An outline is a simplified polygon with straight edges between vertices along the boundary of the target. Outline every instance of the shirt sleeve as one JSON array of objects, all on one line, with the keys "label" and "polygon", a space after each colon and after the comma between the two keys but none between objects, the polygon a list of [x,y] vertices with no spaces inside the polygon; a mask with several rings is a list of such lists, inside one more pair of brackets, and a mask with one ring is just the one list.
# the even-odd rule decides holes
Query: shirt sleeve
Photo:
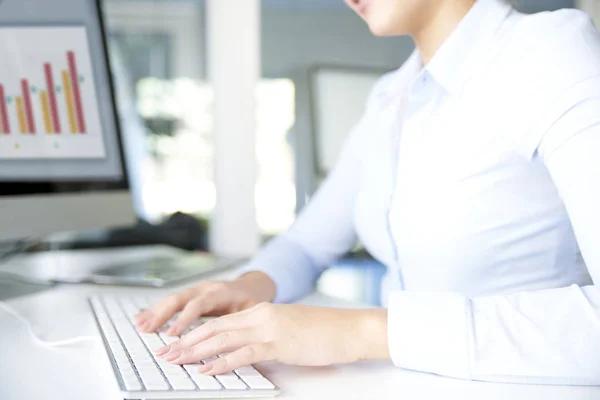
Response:
[{"label": "shirt sleeve", "polygon": [[544,162],[565,205],[593,284],[585,287],[574,286],[540,291],[517,293],[509,295],[471,298],[455,293],[424,293],[396,292],[390,295],[389,321],[388,330],[391,356],[396,365],[405,368],[465,379],[506,382],[579,385],[600,385],[600,272],[600,94],[600,90],[590,90],[591,81],[586,83],[586,92],[596,94],[583,97],[563,110],[559,118],[548,126],[537,150],[537,156]]},{"label": "shirt sleeve", "polygon": [[369,105],[367,111],[349,135],[336,165],[308,204],[299,215],[294,225],[285,233],[280,235],[268,243],[242,270],[241,274],[253,271],[262,271],[272,278],[276,286],[276,295],[275,302],[289,302],[299,298],[313,290],[317,279],[325,268],[356,245],[357,237],[354,227],[354,211],[361,157],[365,150],[365,139],[368,132],[369,114]]}]

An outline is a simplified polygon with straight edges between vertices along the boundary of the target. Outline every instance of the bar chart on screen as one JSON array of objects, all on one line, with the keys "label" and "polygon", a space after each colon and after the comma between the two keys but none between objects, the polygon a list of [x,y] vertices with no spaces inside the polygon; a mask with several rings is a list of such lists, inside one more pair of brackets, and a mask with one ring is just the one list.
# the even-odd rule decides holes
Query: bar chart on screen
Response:
[{"label": "bar chart on screen", "polygon": [[0,29],[0,143],[0,159],[88,159],[105,157],[105,148],[87,36],[85,27],[12,27]]}]

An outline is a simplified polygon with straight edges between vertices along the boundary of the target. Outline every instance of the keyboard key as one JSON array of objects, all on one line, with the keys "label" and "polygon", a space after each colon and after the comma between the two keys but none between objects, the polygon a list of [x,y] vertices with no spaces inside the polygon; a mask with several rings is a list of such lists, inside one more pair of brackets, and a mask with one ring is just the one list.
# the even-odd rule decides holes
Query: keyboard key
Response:
[{"label": "keyboard key", "polygon": [[167,391],[170,389],[168,385],[164,382],[153,381],[151,382],[145,383],[146,390],[149,391]]},{"label": "keyboard key", "polygon": [[178,380],[189,380],[188,374],[180,367],[178,366],[169,366],[171,367],[161,368],[167,379],[170,382]]},{"label": "keyboard key", "polygon": [[142,390],[142,386],[138,379],[136,375],[123,375],[122,377],[126,390],[131,391],[140,391]]},{"label": "keyboard key", "polygon": [[169,386],[162,376],[159,372],[153,373],[144,373],[140,372],[141,377],[143,383],[147,390],[152,391],[159,391],[170,390]]},{"label": "keyboard key", "polygon": [[236,374],[241,377],[252,376],[263,376],[252,366],[247,366],[239,369],[235,370]]},{"label": "keyboard key", "polygon": [[200,362],[196,363],[188,364],[186,364],[182,366],[185,370],[197,370],[200,366],[204,365]]},{"label": "keyboard key", "polygon": [[186,376],[186,378],[169,380],[170,383],[174,390],[185,391],[193,391],[196,389],[196,385]]},{"label": "keyboard key", "polygon": [[243,376],[242,378],[245,383],[252,389],[259,390],[271,390],[275,388],[273,384],[265,378],[259,375],[257,376]]},{"label": "keyboard key", "polygon": [[145,359],[140,359],[136,361],[135,362],[134,360],[136,369],[141,372],[143,371],[147,371],[151,372],[154,371],[158,372],[158,370],[155,363],[151,360],[146,359],[144,358]]},{"label": "keyboard key", "polygon": [[[192,392],[229,390],[245,395],[247,390],[272,390],[276,387],[265,378],[252,366],[243,367],[232,373],[223,374],[215,377],[199,373],[197,368],[227,354],[222,354],[197,363],[183,366],[174,365],[155,356],[154,352],[166,343],[170,344],[179,339],[179,336],[166,336],[167,323],[158,333],[145,333],[137,331],[133,318],[146,301],[127,297],[94,297],[90,302],[108,351],[114,360],[116,373],[120,376],[123,390],[131,392],[145,392],[164,391],[175,392],[173,397],[176,398],[176,392]],[[189,328],[193,329],[204,321],[198,321]]]},{"label": "keyboard key", "polygon": [[222,384],[225,389],[232,390],[246,390],[247,388],[243,381],[238,378],[235,374],[229,373],[231,374],[217,375],[214,377]]},{"label": "keyboard key", "polygon": [[139,308],[135,305],[133,303],[130,299],[124,297],[119,300],[121,301],[120,302],[121,306],[128,318],[132,323],[135,323],[135,317],[139,312]]},{"label": "keyboard key", "polygon": [[178,340],[179,340],[179,337],[177,336],[171,336],[166,334],[166,333],[161,332],[160,331],[159,336],[165,344],[169,345]]},{"label": "keyboard key", "polygon": [[193,370],[187,370],[190,376],[199,389],[204,390],[222,390],[223,387],[221,385],[214,377],[202,374],[201,374],[195,369]]},{"label": "keyboard key", "polygon": [[138,296],[136,296],[131,298],[131,300],[136,307],[140,311],[144,309],[147,309],[151,307],[151,304],[146,298]]},{"label": "keyboard key", "polygon": [[140,333],[139,335],[146,346],[150,349],[156,347],[156,348],[160,347],[164,345],[163,342],[159,336],[155,333]]}]

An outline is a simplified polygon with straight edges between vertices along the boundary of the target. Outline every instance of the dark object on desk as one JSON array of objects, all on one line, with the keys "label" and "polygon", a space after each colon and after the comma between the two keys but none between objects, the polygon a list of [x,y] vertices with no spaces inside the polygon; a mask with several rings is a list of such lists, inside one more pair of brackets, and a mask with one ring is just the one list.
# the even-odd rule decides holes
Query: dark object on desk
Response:
[{"label": "dark object on desk", "polygon": [[191,251],[208,251],[208,222],[201,220],[194,216],[178,212],[156,226],[140,219],[135,226],[108,230],[106,234],[99,237],[88,237],[84,235],[77,237],[72,243],[61,243],[60,248],[83,249],[148,245],[157,245],[161,244]]},{"label": "dark object on desk", "polygon": [[153,225],[145,221],[140,221],[133,227],[109,230],[106,234],[91,240],[82,236],[71,243],[66,245],[74,249],[83,249],[148,245],[166,245],[189,251],[180,255],[159,257],[106,265],[105,267],[96,270],[88,276],[76,277],[72,281],[64,280],[62,282],[79,283],[89,283],[118,285],[163,287],[182,282],[191,282],[208,273],[212,273],[234,267],[244,261],[243,259],[222,257],[218,257],[207,252],[208,242],[208,222],[200,220],[193,216],[178,212],[172,215],[161,224]]}]

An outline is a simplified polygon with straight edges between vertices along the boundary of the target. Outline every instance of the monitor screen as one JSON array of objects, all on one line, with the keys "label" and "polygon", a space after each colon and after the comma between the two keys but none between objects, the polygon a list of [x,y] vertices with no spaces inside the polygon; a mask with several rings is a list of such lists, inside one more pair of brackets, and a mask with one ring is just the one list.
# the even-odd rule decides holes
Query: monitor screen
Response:
[{"label": "monitor screen", "polygon": [[105,34],[102,22],[100,0],[0,0],[0,138],[0,196],[113,190],[127,188],[127,181],[106,46]]}]

